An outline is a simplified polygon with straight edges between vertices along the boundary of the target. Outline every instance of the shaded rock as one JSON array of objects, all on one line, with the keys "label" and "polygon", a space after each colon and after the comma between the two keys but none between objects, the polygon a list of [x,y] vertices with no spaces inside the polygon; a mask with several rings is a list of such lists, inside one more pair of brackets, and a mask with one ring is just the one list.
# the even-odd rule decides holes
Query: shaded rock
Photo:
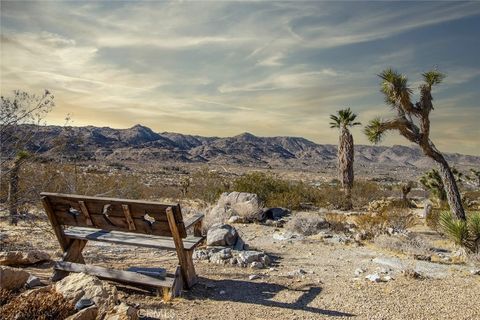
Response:
[{"label": "shaded rock", "polygon": [[96,319],[98,314],[98,307],[94,305],[93,305],[89,307],[81,310],[73,315],[72,315],[65,319],[66,320],[89,320]]},{"label": "shaded rock", "polygon": [[83,299],[78,300],[75,305],[75,309],[77,310],[81,310],[89,307],[95,304],[91,299],[85,298],[81,298]]},{"label": "shaded rock", "polygon": [[480,275],[480,269],[474,269],[469,272],[473,275]]},{"label": "shaded rock", "polygon": [[269,256],[265,254],[260,258],[260,262],[262,262],[264,266],[269,266],[271,264],[271,260]]},{"label": "shaded rock", "polygon": [[203,249],[196,249],[193,254],[192,257],[194,260],[208,260],[210,259],[211,253],[209,250]]},{"label": "shaded rock", "polygon": [[38,286],[42,286],[43,285],[41,281],[38,277],[31,275],[30,275],[26,283],[27,287],[29,288],[33,288]]},{"label": "shaded rock", "polygon": [[237,240],[234,246],[234,250],[240,251],[244,250],[246,245],[244,241],[243,240],[239,235],[237,239]]},{"label": "shaded rock", "polygon": [[82,273],[72,273],[55,284],[55,290],[60,293],[73,304],[75,304],[81,299],[91,299],[99,309],[99,313],[102,314],[114,306],[117,300],[117,291],[115,287],[105,282],[100,280],[96,277]]},{"label": "shaded rock", "polygon": [[235,228],[227,224],[214,224],[207,232],[207,246],[232,246],[237,242],[238,234]]},{"label": "shaded rock", "polygon": [[16,290],[22,288],[26,283],[30,275],[29,273],[21,269],[4,266],[0,266],[0,288],[8,290]]},{"label": "shaded rock", "polygon": [[104,319],[105,320],[137,320],[138,318],[138,309],[137,309],[122,302],[122,303],[114,307],[113,309],[109,310]]},{"label": "shaded rock", "polygon": [[279,220],[289,215],[290,213],[291,212],[287,209],[283,208],[269,208],[264,211],[264,215],[265,219],[275,220]]},{"label": "shaded rock", "polygon": [[31,250],[29,251],[14,251],[0,252],[0,265],[14,266],[29,265],[44,261],[50,260],[50,255],[44,251],[36,250]]}]

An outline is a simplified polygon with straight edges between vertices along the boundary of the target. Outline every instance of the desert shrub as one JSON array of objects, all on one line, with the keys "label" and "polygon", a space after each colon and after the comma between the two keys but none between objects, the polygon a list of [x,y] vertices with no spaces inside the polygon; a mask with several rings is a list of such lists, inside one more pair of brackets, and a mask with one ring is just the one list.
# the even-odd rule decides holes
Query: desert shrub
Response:
[{"label": "desert shrub", "polygon": [[325,220],[326,219],[315,213],[305,212],[299,212],[290,219],[285,226],[287,230],[298,233],[308,236],[309,235],[318,234],[319,230],[327,228],[330,224]]},{"label": "desert shrub", "polygon": [[208,170],[208,168],[204,168],[199,171],[192,174],[192,178],[188,188],[188,192],[185,194],[189,197],[203,200],[209,203],[214,203],[219,197],[223,192],[229,191],[230,187],[230,184],[228,179],[219,173],[215,171]]},{"label": "desert shrub", "polygon": [[363,215],[356,217],[356,224],[358,229],[365,232],[369,236],[375,236],[386,232],[390,228],[396,231],[403,231],[409,228],[414,226],[416,223],[416,217],[407,210],[397,208],[390,210],[386,211],[377,213],[367,213]]},{"label": "desert shrub", "polygon": [[302,182],[284,180],[271,175],[258,172],[254,172],[243,175],[234,181],[232,189],[236,191],[253,193],[257,194],[267,207],[283,207],[291,209],[300,209],[304,203],[312,203],[316,204],[321,192],[316,188],[308,185]]},{"label": "desert shrub", "polygon": [[326,213],[325,215],[325,219],[329,224],[329,228],[333,231],[340,232],[344,232],[348,230],[350,226],[350,223],[349,223],[346,215],[339,213]]},{"label": "desert shrub", "polygon": [[391,191],[387,190],[379,184],[375,182],[371,181],[364,181],[360,180],[355,182],[352,191],[352,202],[355,208],[359,208],[366,207],[372,200],[384,198],[393,195]]},{"label": "desert shrub", "polygon": [[441,209],[433,208],[432,208],[431,212],[426,216],[425,221],[426,225],[433,230],[438,231],[439,231],[440,227],[440,223],[439,218],[440,220],[440,214],[442,211]]},{"label": "desert shrub", "polygon": [[8,290],[2,288],[1,290],[0,288],[0,307],[8,303],[14,296],[12,292]]},{"label": "desert shrub", "polygon": [[383,234],[376,237],[374,241],[375,245],[381,248],[390,250],[395,252],[407,254],[412,255],[422,255],[429,256],[432,252],[430,246],[423,239],[417,235],[413,234],[394,236]]},{"label": "desert shrub", "polygon": [[2,319],[9,320],[29,320],[33,319],[44,320],[51,320],[64,319],[74,313],[74,307],[60,294],[52,290],[48,290],[46,291],[38,291],[28,294],[28,296],[18,296],[12,299],[6,304],[0,308],[0,312],[2,315]]},{"label": "desert shrub", "polygon": [[442,231],[456,244],[466,248],[473,252],[480,252],[480,212],[471,212],[467,214],[467,221],[457,219],[448,211],[444,211],[440,214],[440,218],[439,220]]}]

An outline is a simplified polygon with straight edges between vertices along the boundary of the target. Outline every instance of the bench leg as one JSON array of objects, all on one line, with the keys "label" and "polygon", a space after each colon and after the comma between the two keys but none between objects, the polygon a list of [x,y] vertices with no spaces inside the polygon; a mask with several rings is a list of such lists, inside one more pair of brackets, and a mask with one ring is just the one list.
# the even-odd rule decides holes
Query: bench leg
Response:
[{"label": "bench leg", "polygon": [[169,301],[176,297],[180,296],[181,294],[181,290],[183,289],[184,283],[179,266],[177,266],[175,273],[175,278],[173,286],[170,288],[165,287],[159,288],[157,290],[157,295],[163,297],[161,298],[165,301]]},{"label": "bench leg", "polygon": [[[72,239],[67,249],[64,253],[62,257],[61,261],[68,262],[80,263],[85,264],[84,258],[82,254],[82,251],[87,243],[87,240]],[[69,274],[69,272],[61,270],[54,270],[52,278],[52,281],[55,282],[60,280]]]},{"label": "bench leg", "polygon": [[189,290],[192,286],[196,284],[198,280],[197,277],[196,272],[194,267],[192,255],[193,255],[193,250],[184,250],[185,261],[185,265],[180,267],[186,271],[186,278],[187,278],[184,282],[184,287]]}]

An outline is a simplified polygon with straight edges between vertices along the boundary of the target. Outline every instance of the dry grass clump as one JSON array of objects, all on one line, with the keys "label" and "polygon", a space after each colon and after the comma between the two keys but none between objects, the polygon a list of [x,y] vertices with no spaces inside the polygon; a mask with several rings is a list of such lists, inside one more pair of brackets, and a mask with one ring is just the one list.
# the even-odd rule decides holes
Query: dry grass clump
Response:
[{"label": "dry grass clump", "polygon": [[384,234],[376,237],[374,241],[375,245],[381,248],[409,255],[428,256],[432,254],[431,248],[427,242],[417,235],[412,234],[397,236],[392,236]]},{"label": "dry grass clump", "polygon": [[359,230],[365,232],[368,236],[373,237],[380,234],[386,233],[390,228],[397,232],[405,230],[412,227],[416,224],[417,220],[415,216],[405,209],[394,209],[378,213],[369,213],[356,217],[356,225]]},{"label": "dry grass clump", "polygon": [[0,307],[8,303],[14,296],[14,295],[11,291],[4,289],[0,289]]},{"label": "dry grass clump", "polygon": [[21,295],[9,300],[7,304],[3,305],[0,309],[1,318],[7,320],[29,320],[33,319],[40,320],[51,320],[64,319],[74,313],[74,306],[67,301],[62,295],[52,290],[40,290],[31,293],[26,296]]},{"label": "dry grass clump", "polygon": [[344,232],[349,230],[350,228],[350,223],[348,222],[348,218],[345,214],[337,213],[325,213],[325,218],[329,225],[330,230],[337,232]]},{"label": "dry grass clump", "polygon": [[326,219],[322,217],[318,214],[309,212],[299,212],[294,215],[287,223],[285,226],[286,229],[290,231],[302,234],[307,236],[316,234],[322,229],[328,228],[329,224]]}]

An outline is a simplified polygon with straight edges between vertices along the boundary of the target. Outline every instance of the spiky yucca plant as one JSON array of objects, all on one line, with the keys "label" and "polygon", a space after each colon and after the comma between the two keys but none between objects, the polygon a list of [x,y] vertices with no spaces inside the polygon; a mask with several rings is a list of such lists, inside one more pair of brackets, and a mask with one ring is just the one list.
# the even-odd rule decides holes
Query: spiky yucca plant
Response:
[{"label": "spiky yucca plant", "polygon": [[457,219],[448,211],[445,211],[440,214],[440,225],[444,233],[456,243],[456,244],[466,248],[473,252],[480,252],[480,212],[470,213],[466,221]]},{"label": "spiky yucca plant", "polygon": [[331,122],[330,123],[330,127],[339,129],[338,163],[339,179],[347,197],[346,209],[352,209],[351,190],[353,186],[354,178],[353,164],[354,162],[354,144],[353,137],[349,130],[350,127],[352,127],[362,124],[355,121],[357,115],[352,112],[349,107],[348,108],[337,111],[337,115],[330,115]]}]

